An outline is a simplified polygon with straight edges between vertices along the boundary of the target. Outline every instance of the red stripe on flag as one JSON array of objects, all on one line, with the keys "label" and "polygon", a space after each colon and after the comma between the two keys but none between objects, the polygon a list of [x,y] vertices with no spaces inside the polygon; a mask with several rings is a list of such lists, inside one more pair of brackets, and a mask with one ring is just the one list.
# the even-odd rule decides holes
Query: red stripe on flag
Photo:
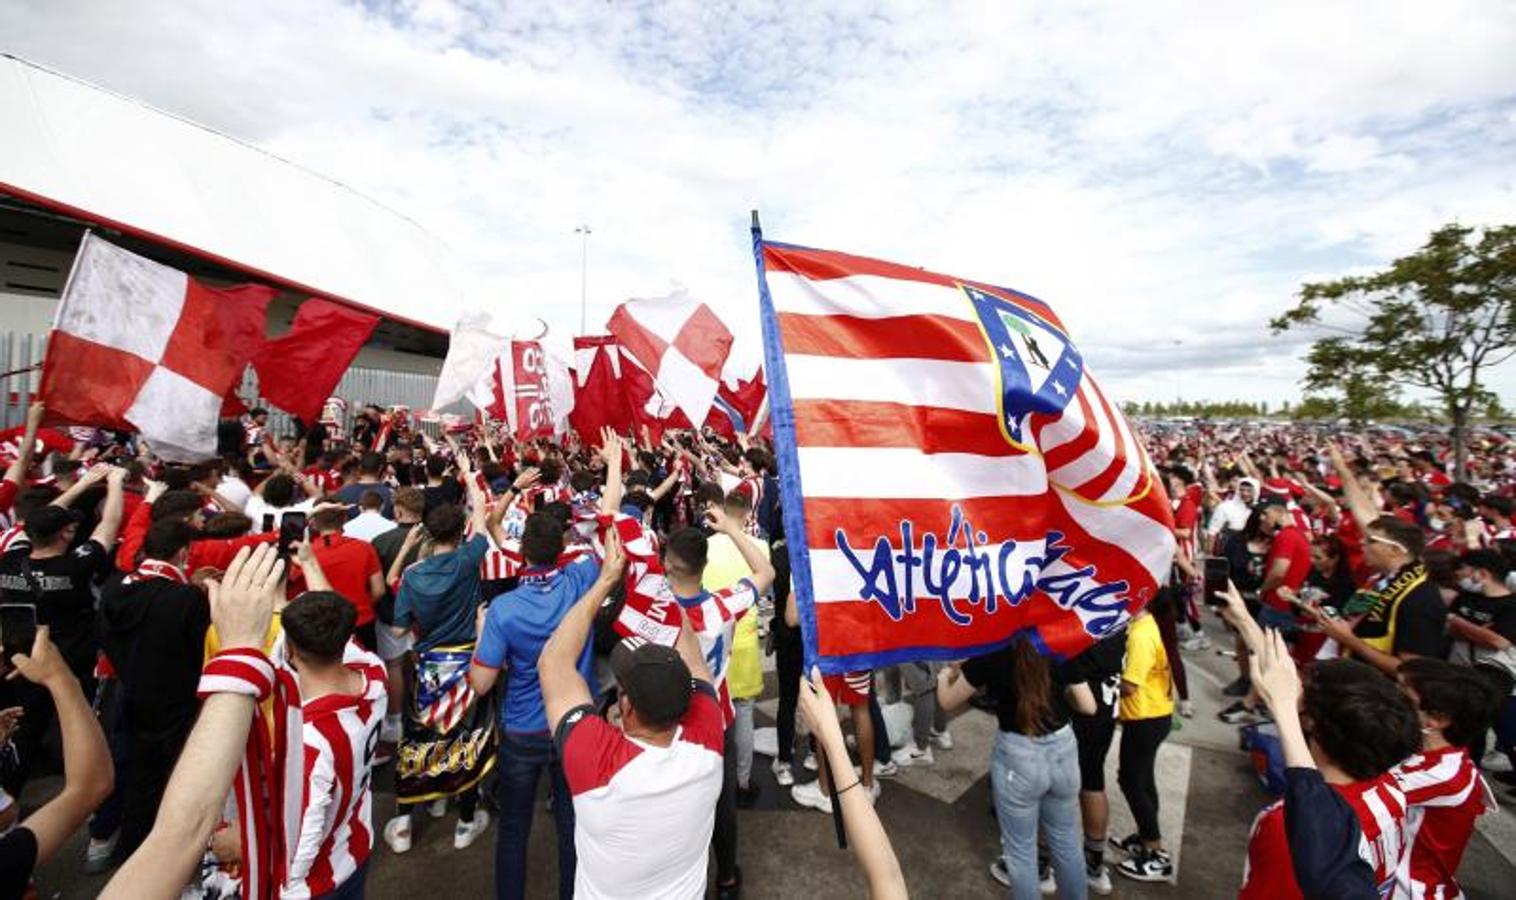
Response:
[{"label": "red stripe on flag", "polygon": [[[1076,393],[1076,398],[1080,405],[1083,422],[1083,430],[1072,439],[1045,452],[1045,467],[1048,472],[1052,472],[1072,462],[1090,451],[1099,443],[1099,429],[1095,419],[1095,414],[1082,386]],[[1037,434],[1038,444],[1042,443],[1040,430]]]},{"label": "red stripe on flag", "polygon": [[1080,485],[1072,486],[1077,494],[1088,499],[1098,499],[1114,486],[1128,467],[1127,448],[1116,419],[1116,414],[1111,408],[1103,394],[1090,385],[1099,404],[1097,415],[1103,417],[1101,428],[1108,429],[1113,439],[1112,460],[1101,473]]},{"label": "red stripe on flag", "polygon": [[841,315],[809,315],[779,312],[778,319],[786,354],[831,356],[851,358],[908,358],[980,363],[990,361],[989,349],[979,327],[971,321],[944,316],[928,315],[870,318]]},{"label": "red stripe on flag", "polygon": [[1008,443],[1000,433],[996,416],[944,408],[872,401],[834,400],[796,400],[793,404],[798,444],[802,447],[880,447],[915,448],[927,453],[967,453],[998,457],[1016,456],[1025,452]]}]

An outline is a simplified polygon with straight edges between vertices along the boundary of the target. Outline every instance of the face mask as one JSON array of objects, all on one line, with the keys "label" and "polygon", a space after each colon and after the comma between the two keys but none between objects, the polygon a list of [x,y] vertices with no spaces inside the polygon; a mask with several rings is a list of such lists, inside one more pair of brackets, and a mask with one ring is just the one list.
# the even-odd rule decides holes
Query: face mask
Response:
[{"label": "face mask", "polygon": [[1445,530],[1447,525],[1446,521],[1442,519],[1433,517],[1428,519],[1428,527],[1435,532],[1441,532]]},{"label": "face mask", "polygon": [[1481,582],[1477,579],[1472,577],[1467,577],[1459,580],[1459,584],[1460,588],[1467,592],[1474,593],[1482,593],[1482,587]]}]

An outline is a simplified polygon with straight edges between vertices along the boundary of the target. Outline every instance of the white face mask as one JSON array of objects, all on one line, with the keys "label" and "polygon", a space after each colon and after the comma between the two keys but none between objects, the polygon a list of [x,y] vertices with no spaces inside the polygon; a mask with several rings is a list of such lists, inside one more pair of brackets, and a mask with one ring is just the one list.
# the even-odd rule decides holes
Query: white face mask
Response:
[{"label": "white face mask", "polygon": [[1482,593],[1482,584],[1477,578],[1471,577],[1466,577],[1459,580],[1459,586],[1465,591],[1473,593]]},{"label": "white face mask", "polygon": [[1428,527],[1435,532],[1441,532],[1445,530],[1447,525],[1446,521],[1442,519],[1433,517],[1428,519]]}]

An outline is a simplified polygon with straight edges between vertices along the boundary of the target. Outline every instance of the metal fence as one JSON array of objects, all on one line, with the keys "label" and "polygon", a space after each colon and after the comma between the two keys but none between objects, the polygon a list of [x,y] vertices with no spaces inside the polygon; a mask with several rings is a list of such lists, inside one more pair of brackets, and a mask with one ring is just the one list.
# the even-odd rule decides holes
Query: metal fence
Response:
[{"label": "metal fence", "polygon": [[[437,376],[410,372],[400,372],[354,366],[344,374],[333,394],[348,402],[347,421],[342,423],[345,430],[351,427],[351,418],[367,403],[386,407],[400,403],[418,411],[429,409],[437,382]],[[2,333],[0,337],[0,410],[0,429],[23,425],[28,407],[40,383],[41,363],[44,357],[46,337],[27,333]],[[270,425],[275,434],[289,433],[292,428],[287,414],[271,405],[259,395],[256,374],[249,366],[236,393],[249,407],[261,406],[270,410]],[[446,411],[464,412],[461,404]]]}]

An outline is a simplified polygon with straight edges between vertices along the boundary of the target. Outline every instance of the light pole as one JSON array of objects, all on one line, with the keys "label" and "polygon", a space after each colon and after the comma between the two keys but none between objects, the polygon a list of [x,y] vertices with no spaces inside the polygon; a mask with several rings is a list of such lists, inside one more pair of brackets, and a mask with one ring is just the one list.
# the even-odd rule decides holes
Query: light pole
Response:
[{"label": "light pole", "polygon": [[582,241],[581,266],[581,320],[580,335],[586,335],[587,283],[587,244],[591,229],[587,224],[576,226],[574,233],[581,235]]}]

